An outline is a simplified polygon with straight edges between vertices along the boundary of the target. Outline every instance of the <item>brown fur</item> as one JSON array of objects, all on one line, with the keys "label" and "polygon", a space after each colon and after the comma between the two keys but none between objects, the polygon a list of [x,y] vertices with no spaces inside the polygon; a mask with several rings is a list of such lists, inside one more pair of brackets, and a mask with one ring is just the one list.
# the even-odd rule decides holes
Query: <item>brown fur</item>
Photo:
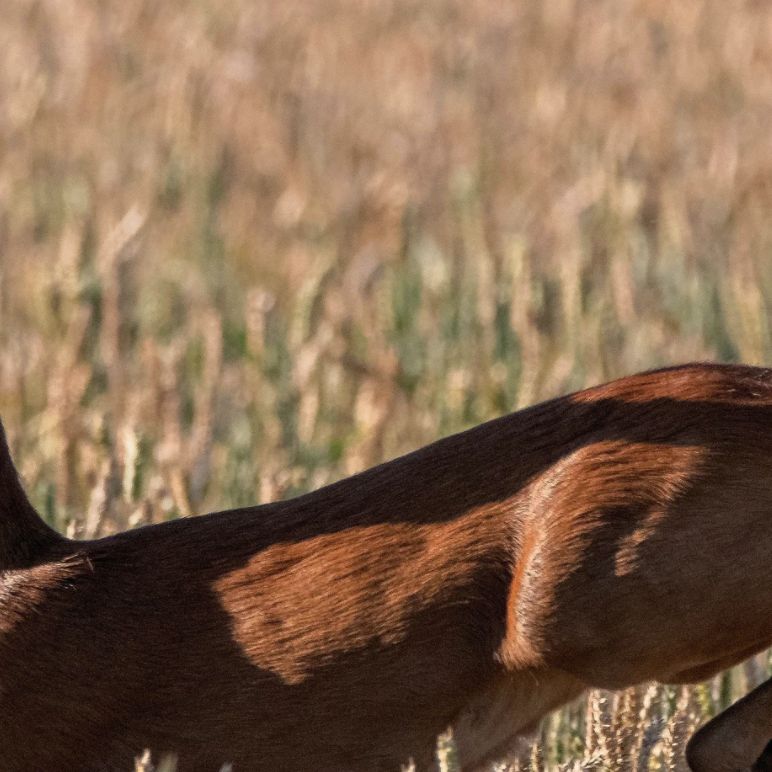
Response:
[{"label": "brown fur", "polygon": [[237,770],[393,770],[412,757],[421,766],[431,765],[436,735],[453,724],[463,767],[472,769],[508,749],[545,714],[591,686],[618,688],[645,680],[677,681],[704,677],[772,643],[772,371],[740,366],[690,365],[626,378],[500,418],[294,500],[149,526],[91,542],[67,541],[43,525],[23,495],[3,440],[0,463],[0,754],[4,770],[125,770],[144,747],[178,755],[181,770],[212,770],[229,760]]}]

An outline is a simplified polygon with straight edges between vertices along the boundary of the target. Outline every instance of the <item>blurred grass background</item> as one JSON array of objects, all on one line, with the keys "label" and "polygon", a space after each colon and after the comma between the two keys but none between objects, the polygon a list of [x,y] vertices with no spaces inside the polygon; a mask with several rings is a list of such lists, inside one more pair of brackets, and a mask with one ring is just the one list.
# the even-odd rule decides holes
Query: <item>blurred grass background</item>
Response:
[{"label": "blurred grass background", "polygon": [[[33,500],[51,523],[73,536],[90,536],[172,517],[271,500],[314,488],[477,422],[548,397],[644,368],[696,359],[769,363],[772,345],[767,311],[772,295],[772,5],[714,0],[550,0],[504,3],[493,0],[222,0],[101,0],[8,0],[0,30],[0,409]],[[756,678],[747,667],[698,693],[657,692],[651,699],[665,720],[696,700],[709,712]],[[533,766],[565,759],[566,734],[551,737]],[[571,737],[589,737],[583,710],[553,720],[573,726]],[[631,751],[608,750],[614,768],[626,768]]]}]

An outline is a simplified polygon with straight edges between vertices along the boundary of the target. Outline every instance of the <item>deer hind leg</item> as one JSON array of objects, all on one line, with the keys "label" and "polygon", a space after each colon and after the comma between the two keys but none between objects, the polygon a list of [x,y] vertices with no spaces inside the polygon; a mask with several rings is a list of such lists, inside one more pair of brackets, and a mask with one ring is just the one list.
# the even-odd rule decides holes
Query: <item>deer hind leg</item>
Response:
[{"label": "deer hind leg", "polygon": [[736,772],[749,769],[760,772],[772,769],[772,677],[697,731],[688,744],[686,754],[688,765],[695,772]]},{"label": "deer hind leg", "polygon": [[491,685],[473,697],[453,723],[452,730],[459,766],[465,772],[483,769],[489,764],[519,750],[525,740],[537,730],[541,720],[546,714],[577,697],[587,688],[585,684],[567,673],[556,670],[538,669],[504,673]]}]

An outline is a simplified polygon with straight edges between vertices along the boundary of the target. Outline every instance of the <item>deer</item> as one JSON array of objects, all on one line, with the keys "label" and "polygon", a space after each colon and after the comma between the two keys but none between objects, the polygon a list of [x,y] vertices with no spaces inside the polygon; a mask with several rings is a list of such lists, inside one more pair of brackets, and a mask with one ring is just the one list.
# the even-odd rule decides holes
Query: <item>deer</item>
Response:
[{"label": "deer", "polygon": [[[23,490],[3,431],[0,442],[0,765],[5,772],[127,770],[144,749],[176,757],[179,770],[216,770],[226,761],[235,770],[397,770],[412,762],[417,770],[436,769],[436,737],[451,728],[461,769],[477,770],[512,751],[547,714],[592,688],[619,689],[649,681],[680,685],[705,679],[772,645],[772,369],[699,363],[634,375],[518,410],[297,498],[145,526],[94,540],[65,539],[40,518]],[[772,681],[767,681],[698,731],[687,746],[687,763],[696,772],[772,769]]]}]

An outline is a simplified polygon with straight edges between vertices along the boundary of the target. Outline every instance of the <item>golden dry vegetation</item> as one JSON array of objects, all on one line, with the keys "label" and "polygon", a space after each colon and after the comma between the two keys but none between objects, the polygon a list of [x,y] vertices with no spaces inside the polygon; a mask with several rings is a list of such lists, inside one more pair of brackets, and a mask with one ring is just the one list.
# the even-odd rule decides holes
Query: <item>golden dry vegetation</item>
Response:
[{"label": "golden dry vegetation", "polygon": [[[643,368],[699,358],[769,364],[772,345],[767,309],[772,297],[772,4],[715,0],[551,0],[505,3],[495,0],[174,0],[8,0],[0,29],[0,409],[33,499],[48,520],[72,536],[89,536],[152,521],[294,495],[472,424],[549,396]],[[681,691],[644,687],[616,698],[601,695],[548,721],[533,769],[579,759],[584,768],[680,769],[684,734],[695,723],[763,676],[764,657],[709,685]]]}]

